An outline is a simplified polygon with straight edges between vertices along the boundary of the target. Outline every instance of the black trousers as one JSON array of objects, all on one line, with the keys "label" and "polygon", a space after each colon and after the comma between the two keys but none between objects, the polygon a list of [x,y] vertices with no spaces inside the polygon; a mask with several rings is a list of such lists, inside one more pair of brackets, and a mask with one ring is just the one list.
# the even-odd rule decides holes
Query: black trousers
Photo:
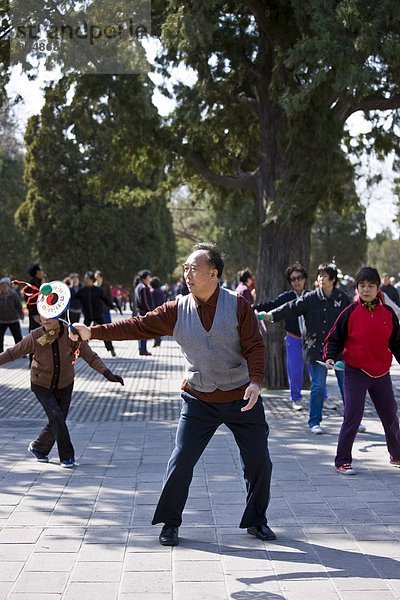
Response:
[{"label": "black trousers", "polygon": [[[85,316],[84,321],[84,325],[89,326],[93,323],[97,325],[105,324],[106,322],[103,317],[98,317],[97,319],[93,320],[90,318],[86,318]],[[104,343],[107,350],[109,351],[113,350],[113,345],[111,341],[105,340]]]},{"label": "black trousers", "polygon": [[167,465],[162,492],[151,524],[164,523],[177,527],[181,526],[183,510],[188,496],[194,468],[213,435],[221,424],[225,424],[231,431],[239,448],[247,492],[246,505],[239,527],[244,528],[267,523],[266,512],[270,497],[270,484],[272,468],[268,447],[268,437],[269,429],[265,419],[265,415],[261,397],[250,411],[241,412],[241,408],[246,405],[248,401],[241,400],[225,403],[205,403],[185,392],[182,393],[183,403],[176,436],[175,447]]},{"label": "black trousers", "polygon": [[61,462],[70,458],[74,458],[74,449],[70,437],[66,421],[68,414],[72,396],[73,384],[63,389],[49,389],[39,385],[32,383],[31,388],[44,409],[48,418],[48,423],[43,429],[37,438],[33,443],[33,448],[37,451],[47,456],[56,441],[60,460]]},{"label": "black trousers", "polygon": [[0,352],[4,352],[4,336],[7,328],[9,328],[14,339],[15,344],[22,340],[22,336],[21,329],[19,321],[11,323],[0,323]]}]

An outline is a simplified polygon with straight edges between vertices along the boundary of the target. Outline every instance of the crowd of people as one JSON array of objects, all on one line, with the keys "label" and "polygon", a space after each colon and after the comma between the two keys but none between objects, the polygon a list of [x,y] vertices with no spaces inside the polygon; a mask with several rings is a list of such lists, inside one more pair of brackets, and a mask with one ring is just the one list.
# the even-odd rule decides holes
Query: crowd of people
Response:
[{"label": "crowd of people", "polygon": [[[265,373],[265,344],[259,326],[263,320],[273,327],[275,322],[284,321],[287,376],[293,410],[304,409],[302,390],[305,370],[311,379],[308,426],[313,435],[321,435],[328,369],[334,369],[344,408],[344,417],[339,436],[334,465],[340,475],[353,475],[352,448],[357,433],[367,430],[362,423],[366,394],[368,390],[384,429],[390,464],[400,468],[400,429],[390,375],[392,356],[400,362],[399,287],[385,272],[381,277],[373,267],[363,267],[355,277],[341,275],[335,263],[320,263],[312,286],[307,286],[308,274],[298,261],[286,269],[287,288],[275,298],[256,301],[256,285],[251,269],[243,268],[232,286],[222,279],[224,260],[214,244],[196,244],[184,265],[183,277],[170,289],[147,269],[138,272],[130,294],[120,286],[111,286],[100,271],[87,271],[82,280],[76,272],[63,279],[71,294],[69,311],[73,327],[69,332],[60,318],[47,319],[40,315],[36,303],[30,301],[29,289],[38,291],[46,279],[42,266],[36,263],[29,268],[29,286],[23,299],[8,277],[0,279],[0,365],[30,355],[32,390],[48,416],[48,423],[28,449],[39,462],[47,462],[50,449],[57,444],[61,466],[70,468],[75,465],[74,451],[66,422],[72,395],[75,358],[80,354],[88,364],[112,382],[124,384],[123,379],[108,368],[87,343],[92,339],[101,339],[112,356],[116,356],[113,340],[138,340],[140,356],[150,356],[146,342],[154,340],[153,347],[160,347],[162,336],[173,336],[183,352],[187,370],[182,386],[182,409],[176,436],[176,444],[167,466],[162,492],[153,517],[153,524],[163,523],[159,539],[161,545],[174,546],[179,542],[179,529],[195,465],[217,428],[223,423],[233,432],[239,449],[247,491],[246,504],[240,526],[259,539],[272,541],[276,537],[268,524],[266,513],[269,501],[272,466],[268,449],[269,430],[260,393]],[[23,300],[29,317],[29,334],[23,339],[19,322],[24,317]],[[122,315],[128,303],[132,317],[113,321],[110,311],[114,309]],[[4,334],[8,327],[16,344],[4,350]]]}]

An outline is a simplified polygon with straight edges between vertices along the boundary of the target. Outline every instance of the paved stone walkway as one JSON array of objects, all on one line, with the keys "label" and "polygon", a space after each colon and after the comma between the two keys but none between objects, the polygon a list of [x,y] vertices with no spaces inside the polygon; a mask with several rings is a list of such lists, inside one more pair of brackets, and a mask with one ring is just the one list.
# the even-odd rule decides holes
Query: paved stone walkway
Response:
[{"label": "paved stone walkway", "polygon": [[[171,340],[164,340],[151,357],[138,357],[137,342],[116,342],[117,358],[110,358],[101,342],[91,344],[113,370],[125,376],[125,388],[109,383],[79,360],[70,427],[79,465],[74,471],[60,469],[54,450],[49,464],[36,463],[27,453],[27,446],[45,422],[40,408],[30,391],[26,358],[0,369],[0,600],[227,600],[344,600],[400,598],[400,470],[389,466],[382,428],[369,402],[366,412],[367,433],[357,436],[353,455],[357,476],[346,478],[336,474],[332,465],[341,418],[340,410],[325,411],[325,436],[314,436],[308,431],[306,412],[291,413],[287,391],[263,393],[271,433],[270,447],[274,468],[269,520],[279,539],[265,544],[237,528],[243,507],[244,488],[236,446],[229,432],[221,427],[197,465],[180,533],[181,544],[173,549],[158,545],[159,528],[150,525],[173,440],[180,403],[178,393],[184,367],[178,348]],[[393,366],[393,379],[400,398],[400,368]],[[329,377],[329,392],[336,394],[334,378]]]}]

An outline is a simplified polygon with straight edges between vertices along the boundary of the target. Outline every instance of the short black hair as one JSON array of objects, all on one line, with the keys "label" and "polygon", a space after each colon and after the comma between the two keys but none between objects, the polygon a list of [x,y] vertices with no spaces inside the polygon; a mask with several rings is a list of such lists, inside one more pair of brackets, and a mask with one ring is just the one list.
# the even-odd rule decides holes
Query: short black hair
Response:
[{"label": "short black hair", "polygon": [[91,271],[87,271],[84,276],[84,278],[87,278],[93,280],[91,281],[95,281],[95,276],[93,272]]},{"label": "short black hair", "polygon": [[148,277],[149,276],[151,276],[151,271],[147,270],[148,269],[144,269],[138,272],[138,276],[142,281]]},{"label": "short black hair", "polygon": [[249,278],[252,279],[252,274],[250,270],[251,269],[246,268],[238,272],[239,281],[243,283],[247,283],[246,282]]},{"label": "short black hair", "polygon": [[161,282],[159,277],[155,276],[153,277],[152,278],[150,284],[153,289],[157,289],[161,287]]},{"label": "short black hair", "polygon": [[338,269],[335,263],[321,263],[318,267],[317,272],[317,276],[323,273],[324,272],[328,275],[329,279],[333,281],[335,286],[337,284],[338,280]]},{"label": "short black hair", "polygon": [[359,271],[356,276],[355,282],[356,288],[360,282],[365,281],[376,284],[379,289],[381,281],[378,271],[372,267],[366,266],[362,268]]},{"label": "short black hair", "polygon": [[290,279],[293,272],[300,272],[305,280],[306,278],[307,280],[308,275],[304,267],[299,262],[295,262],[287,268],[285,272],[286,278],[289,283],[291,283]]},{"label": "short black hair", "polygon": [[223,270],[224,266],[224,263],[221,252],[218,250],[217,246],[213,243],[205,242],[196,244],[192,249],[192,252],[200,250],[204,250],[207,251],[207,258],[209,265],[217,269],[218,277],[219,279],[222,275]]},{"label": "short black hair", "polygon": [[31,265],[28,270],[28,273],[31,277],[35,277],[38,270],[41,270],[41,266],[39,263],[35,263]]}]

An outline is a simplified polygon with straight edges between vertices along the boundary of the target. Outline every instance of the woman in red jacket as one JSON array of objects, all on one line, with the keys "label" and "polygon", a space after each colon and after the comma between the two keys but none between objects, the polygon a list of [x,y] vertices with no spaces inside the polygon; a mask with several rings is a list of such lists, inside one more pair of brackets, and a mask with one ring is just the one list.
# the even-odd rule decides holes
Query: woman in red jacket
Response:
[{"label": "woman in red jacket", "polygon": [[345,363],[344,391],[345,395],[344,418],[339,436],[335,464],[337,472],[352,476],[355,472],[352,466],[352,446],[363,414],[366,394],[368,390],[384,429],[391,464],[400,468],[400,434],[396,400],[394,396],[390,372],[393,354],[400,364],[400,330],[399,321],[393,310],[383,303],[383,298],[379,290],[380,278],[376,269],[364,266],[356,276],[356,286],[360,298],[342,311],[327,337],[324,352],[324,359],[329,367],[333,367],[336,358],[341,352]]}]

